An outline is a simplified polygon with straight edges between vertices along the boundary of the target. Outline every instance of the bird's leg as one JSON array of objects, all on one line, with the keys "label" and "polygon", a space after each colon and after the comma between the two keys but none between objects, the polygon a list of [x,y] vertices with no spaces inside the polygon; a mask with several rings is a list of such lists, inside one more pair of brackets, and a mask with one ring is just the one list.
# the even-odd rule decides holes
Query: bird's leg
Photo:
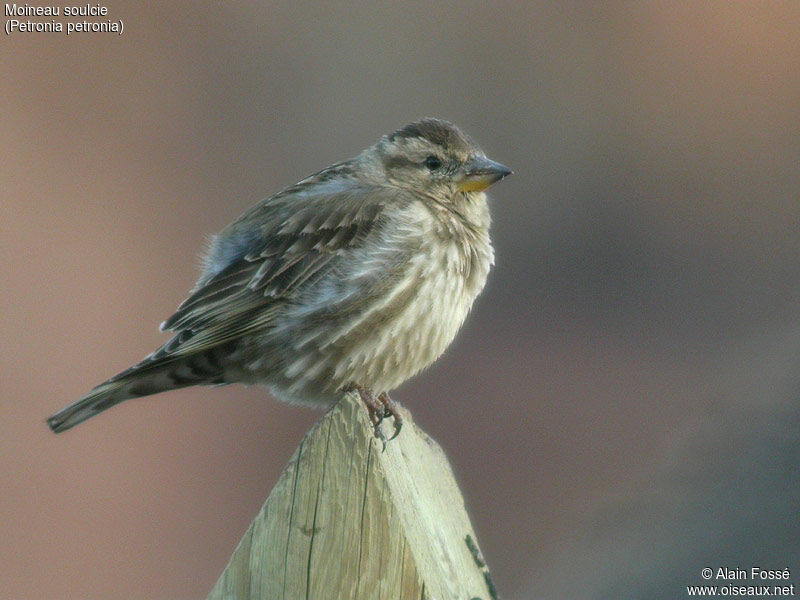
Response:
[{"label": "bird's leg", "polygon": [[375,437],[381,440],[384,450],[386,445],[386,439],[381,428],[381,424],[384,417],[385,409],[383,405],[376,396],[372,389],[353,384],[344,388],[344,392],[353,391],[357,391],[361,400],[367,408],[369,418],[373,426]]},{"label": "bird's leg", "polygon": [[358,386],[356,388],[362,401],[366,405],[371,422],[376,427],[380,425],[384,417],[384,409],[382,404],[371,389]]},{"label": "bird's leg", "polygon": [[382,392],[377,399],[383,407],[383,417],[392,416],[394,421],[394,432],[388,441],[390,441],[397,437],[403,425],[403,418],[399,412],[397,403],[390,398],[387,392]]},{"label": "bird's leg", "polygon": [[[372,389],[358,385],[353,385],[345,388],[345,391],[357,391],[362,401],[366,406],[370,420],[373,426],[375,436],[381,441],[385,451],[387,441],[394,439],[398,434],[402,425],[403,421],[397,409],[397,404],[384,392],[377,397]],[[384,418],[391,415],[394,419],[395,423],[395,430],[393,436],[387,440],[381,427]]]}]

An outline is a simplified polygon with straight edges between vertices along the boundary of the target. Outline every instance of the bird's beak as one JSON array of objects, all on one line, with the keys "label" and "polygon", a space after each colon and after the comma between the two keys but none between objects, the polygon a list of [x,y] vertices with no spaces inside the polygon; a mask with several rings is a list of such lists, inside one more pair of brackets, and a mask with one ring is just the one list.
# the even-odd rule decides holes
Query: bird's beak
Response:
[{"label": "bird's beak", "polygon": [[457,180],[457,185],[460,191],[464,192],[475,191],[481,191],[512,173],[510,169],[501,164],[482,156],[475,156],[465,165],[461,177]]}]

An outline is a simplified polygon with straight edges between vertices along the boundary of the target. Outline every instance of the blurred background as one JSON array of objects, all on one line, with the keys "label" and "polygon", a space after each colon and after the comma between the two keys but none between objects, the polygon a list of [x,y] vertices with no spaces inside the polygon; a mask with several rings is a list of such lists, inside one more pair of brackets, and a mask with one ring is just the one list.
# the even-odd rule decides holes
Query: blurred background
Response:
[{"label": "blurred background", "polygon": [[258,388],[190,389],[127,403],[59,437],[48,432],[43,419],[164,342],[157,325],[174,310],[193,284],[205,240],[256,201],[375,142],[379,136],[424,115],[455,121],[516,174],[491,190],[497,266],[458,339],[440,362],[393,394],[448,452],[487,560],[502,598],[682,598],[704,567],[791,569],[791,583],[800,585],[800,57],[800,5],[793,2],[641,3],[291,3],[207,2],[106,2],[111,20],[124,20],[124,34],[15,33],[1,40],[0,279],[2,345],[0,356],[0,598],[185,599],[206,596],[303,435],[322,413],[278,403]]}]

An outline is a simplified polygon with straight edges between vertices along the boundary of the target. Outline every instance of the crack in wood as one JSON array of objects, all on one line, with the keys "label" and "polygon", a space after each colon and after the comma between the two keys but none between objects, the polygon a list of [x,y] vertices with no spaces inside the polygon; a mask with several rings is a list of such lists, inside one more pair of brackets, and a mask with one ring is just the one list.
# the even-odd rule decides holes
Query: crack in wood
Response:
[{"label": "crack in wood", "polygon": [[370,443],[368,447],[368,451],[366,464],[364,486],[362,501],[360,524],[360,531],[359,546],[356,589],[355,597],[357,600],[359,594],[361,577],[361,569],[364,529],[364,521],[365,511],[370,474],[370,466],[372,455],[372,443]]},{"label": "crack in wood", "polygon": [[289,545],[291,538],[293,521],[298,479],[303,455],[303,451],[306,440],[305,436],[298,447],[296,463],[295,461],[294,470],[295,468],[290,505],[290,509],[289,522],[287,534],[285,555],[283,577],[283,589],[282,598],[285,600],[286,596],[286,577],[288,569],[289,549]]}]

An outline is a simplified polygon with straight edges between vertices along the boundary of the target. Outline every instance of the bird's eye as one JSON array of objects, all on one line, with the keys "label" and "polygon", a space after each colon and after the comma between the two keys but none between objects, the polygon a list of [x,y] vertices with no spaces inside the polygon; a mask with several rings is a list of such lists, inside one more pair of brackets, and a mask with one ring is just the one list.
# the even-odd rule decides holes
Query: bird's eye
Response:
[{"label": "bird's eye", "polygon": [[438,169],[442,166],[442,161],[437,156],[431,155],[426,158],[424,162],[424,166],[431,171],[434,171]]}]

